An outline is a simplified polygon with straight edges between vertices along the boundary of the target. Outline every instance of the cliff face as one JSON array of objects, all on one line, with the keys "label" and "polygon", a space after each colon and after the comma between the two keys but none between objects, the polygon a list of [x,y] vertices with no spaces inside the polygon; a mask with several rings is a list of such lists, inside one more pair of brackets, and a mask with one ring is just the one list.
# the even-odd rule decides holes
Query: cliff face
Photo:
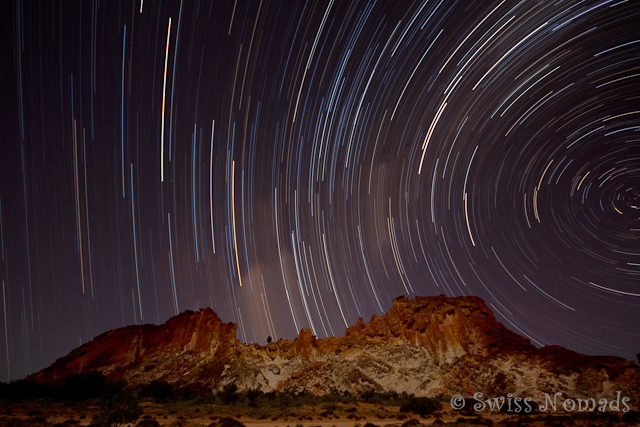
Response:
[{"label": "cliff face", "polygon": [[129,379],[131,373],[141,366],[148,372],[157,373],[157,368],[168,364],[177,357],[191,355],[201,355],[216,358],[228,357],[243,346],[236,338],[236,325],[232,323],[222,323],[218,316],[208,308],[198,312],[186,311],[170,319],[164,324],[157,326],[153,325],[129,326],[110,331],[100,335],[58,360],[49,367],[27,378],[40,382],[60,383],[69,375],[73,373],[96,371],[111,377]]},{"label": "cliff face", "polygon": [[362,318],[341,337],[316,338],[309,329],[302,329],[295,340],[280,340],[264,346],[242,344],[236,338],[236,324],[222,322],[211,309],[194,312],[186,311],[159,326],[149,325],[125,327],[102,334],[28,379],[33,381],[59,383],[70,374],[95,370],[115,379],[123,379],[133,385],[158,380],[187,385],[196,389],[219,389],[233,381],[241,390],[258,388],[266,392],[276,390],[324,394],[333,390],[358,393],[368,390],[406,392],[421,395],[470,395],[478,391],[487,396],[502,396],[507,394],[539,400],[543,393],[553,394],[559,391],[568,397],[614,397],[617,390],[637,403],[640,399],[640,367],[622,358],[585,356],[556,346],[537,349],[524,338],[508,330],[498,322],[482,300],[476,297],[437,297],[395,298],[390,311],[381,317],[374,316],[366,325]]}]

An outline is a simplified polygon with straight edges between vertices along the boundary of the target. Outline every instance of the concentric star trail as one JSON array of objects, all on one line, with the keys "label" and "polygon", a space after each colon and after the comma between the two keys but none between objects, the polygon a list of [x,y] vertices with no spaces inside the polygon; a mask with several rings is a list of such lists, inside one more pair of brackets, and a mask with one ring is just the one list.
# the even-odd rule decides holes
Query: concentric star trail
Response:
[{"label": "concentric star trail", "polygon": [[3,282],[3,329],[0,381],[25,377],[104,331],[126,325],[163,322],[181,310],[212,307],[224,321],[237,322],[240,341],[265,343],[267,338],[295,338],[300,328],[311,328],[316,336],[342,335],[347,326],[389,309],[392,299],[401,295],[477,295],[484,298],[499,320],[537,345],[557,344],[585,354],[610,354],[632,359],[640,349],[640,46],[640,5],[631,1],[452,1],[384,2],[316,0],[303,1],[147,2],[34,3],[17,0],[0,5],[6,49],[2,58],[0,173],[0,278]]}]

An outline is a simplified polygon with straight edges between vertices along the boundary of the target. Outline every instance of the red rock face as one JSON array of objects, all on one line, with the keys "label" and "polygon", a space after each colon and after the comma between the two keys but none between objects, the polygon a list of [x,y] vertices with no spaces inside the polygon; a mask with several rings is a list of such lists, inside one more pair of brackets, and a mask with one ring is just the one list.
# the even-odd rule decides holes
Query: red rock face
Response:
[{"label": "red rock face", "polygon": [[45,369],[30,376],[27,380],[58,384],[71,374],[97,370],[112,379],[123,379],[132,385],[158,380],[187,385],[199,389],[218,390],[232,381],[242,390],[249,389],[301,391],[323,394],[333,390],[358,393],[368,390],[407,392],[422,395],[472,394],[480,390],[485,396],[519,393],[520,397],[559,392],[566,396],[605,397],[619,390],[640,401],[640,367],[622,358],[585,356],[557,346],[537,349],[526,339],[508,330],[497,321],[482,299],[475,297],[437,297],[395,298],[389,311],[381,317],[374,315],[367,324],[361,319],[346,331],[345,336],[317,339],[309,329],[302,329],[295,340],[280,340],[264,346],[242,344],[236,338],[236,324],[222,322],[210,308],[197,312],[186,311],[160,325],[129,326],[102,334]]},{"label": "red rock face", "polygon": [[425,346],[433,356],[443,357],[447,355],[461,356],[465,354],[475,354],[487,356],[497,352],[522,351],[534,349],[528,340],[508,330],[496,320],[493,314],[486,306],[483,300],[477,297],[469,297],[447,298],[439,295],[438,297],[417,297],[413,300],[403,297],[395,299],[389,312],[380,317],[374,315],[366,326],[360,318],[355,326],[347,329],[346,336],[402,338],[417,346]]},{"label": "red rock face", "polygon": [[230,356],[240,344],[235,337],[237,325],[232,323],[222,323],[216,313],[209,308],[197,312],[186,311],[168,320],[165,324],[157,326],[153,325],[131,326],[121,328],[104,333],[73,351],[68,355],[58,360],[49,367],[27,378],[41,382],[60,383],[69,375],[76,373],[87,373],[95,370],[113,377],[126,377],[126,370],[152,361],[166,359],[185,352],[207,353],[220,357]]}]

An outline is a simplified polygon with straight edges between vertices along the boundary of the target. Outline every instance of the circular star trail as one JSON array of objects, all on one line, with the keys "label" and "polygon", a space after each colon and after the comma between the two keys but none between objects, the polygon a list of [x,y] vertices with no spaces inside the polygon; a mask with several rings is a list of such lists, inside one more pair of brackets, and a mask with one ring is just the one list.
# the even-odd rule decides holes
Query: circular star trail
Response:
[{"label": "circular star trail", "polygon": [[347,1],[251,2],[143,1],[130,2],[34,3],[21,1],[2,2],[3,36],[0,171],[0,222],[3,328],[0,381],[23,378],[106,330],[130,324],[159,323],[184,310],[210,306],[226,321],[237,322],[240,341],[265,343],[267,338],[293,338],[301,328],[311,328],[316,336],[340,335],[359,318],[385,313],[394,297],[421,295],[479,295],[506,326],[539,346],[557,344],[586,354],[610,354],[632,359],[640,349],[640,78],[640,7],[633,1],[371,2]]}]

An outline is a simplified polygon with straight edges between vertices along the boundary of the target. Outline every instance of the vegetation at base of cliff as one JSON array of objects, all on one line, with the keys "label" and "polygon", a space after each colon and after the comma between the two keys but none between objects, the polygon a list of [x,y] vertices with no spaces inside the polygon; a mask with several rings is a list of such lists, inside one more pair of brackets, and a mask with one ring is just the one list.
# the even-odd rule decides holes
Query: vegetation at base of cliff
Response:
[{"label": "vegetation at base of cliff", "polygon": [[[442,409],[438,413],[430,415],[420,415],[413,410],[409,412],[400,412],[399,405],[391,406],[363,402],[363,396],[345,396],[338,393],[321,397],[326,401],[320,402],[319,397],[300,395],[294,395],[286,407],[277,401],[287,393],[257,393],[249,397],[249,393],[238,393],[238,399],[231,405],[221,405],[214,395],[195,399],[171,399],[161,403],[154,403],[152,397],[141,398],[141,406],[144,410],[143,416],[131,425],[137,427],[194,427],[198,426],[219,427],[243,427],[242,422],[261,422],[284,426],[328,426],[335,424],[352,427],[376,427],[373,423],[396,427],[424,427],[428,424],[453,426],[536,427],[560,426],[623,427],[637,424],[640,419],[640,414],[635,411],[623,413],[547,414],[542,413],[531,416],[498,414],[489,412],[467,415],[459,411],[452,411],[448,402],[438,401]],[[69,400],[57,401],[50,399],[33,399],[21,401],[0,401],[0,427],[80,427],[91,421],[94,426],[101,424],[100,403],[103,399],[89,399],[78,403]],[[407,396],[396,395],[383,397],[399,401]],[[382,398],[374,393],[366,395],[371,401]],[[133,392],[129,390],[130,396],[137,402]],[[252,401],[260,406],[249,406]],[[345,397],[354,399],[344,402]],[[414,402],[410,402],[419,406],[419,400]]]},{"label": "vegetation at base of cliff", "polygon": [[[349,394],[336,391],[320,396],[304,392],[297,393],[289,392],[272,392],[266,393],[255,388],[240,393],[235,383],[226,384],[219,392],[214,393],[207,389],[188,385],[174,384],[159,380],[154,380],[149,383],[140,385],[133,390],[138,398],[160,403],[185,401],[241,408],[269,408],[282,410],[309,405],[317,405],[328,404],[326,412],[331,412],[332,404],[347,404],[368,403],[386,406],[397,406],[402,411],[425,415],[431,414],[439,409],[440,405],[436,399],[417,397],[404,393],[399,394],[394,392],[383,393],[372,391],[368,391],[361,394]],[[25,380],[14,381],[8,384],[0,383],[0,399],[15,401],[44,398],[60,401],[69,401],[74,402],[93,401],[115,395],[124,389],[126,385],[123,381],[111,382],[102,374],[95,372],[85,374],[74,374],[66,378],[62,385],[57,386],[40,384]]]},{"label": "vegetation at base of cliff", "polygon": [[30,381],[24,379],[8,383],[0,383],[0,399],[4,399],[12,401],[16,401],[41,398],[49,398],[57,400],[69,400],[73,402],[77,402],[99,398],[109,394],[114,394],[125,388],[126,384],[124,381],[108,381],[104,375],[96,372],[83,373],[73,374],[66,378],[61,385],[42,384]]},{"label": "vegetation at base of cliff", "polygon": [[431,415],[440,410],[440,403],[435,399],[424,397],[415,397],[411,396],[400,407],[400,412],[413,412],[420,415]]},{"label": "vegetation at base of cliff", "polygon": [[143,414],[143,410],[140,406],[139,398],[132,390],[125,388],[114,394],[108,394],[103,397],[100,404],[100,411],[91,421],[90,427],[116,427],[123,424],[135,422]]},{"label": "vegetation at base of cliff", "polygon": [[[441,397],[434,398],[420,397],[404,393],[382,393],[370,391],[359,394],[348,394],[335,391],[320,397],[309,393],[277,392],[266,393],[256,389],[240,392],[235,383],[229,383],[214,393],[209,389],[191,385],[173,384],[158,380],[128,390],[123,382],[111,382],[98,373],[72,375],[58,387],[40,385],[23,380],[7,384],[0,383],[0,426],[25,427],[78,427],[82,420],[91,421],[93,426],[114,426],[145,415],[135,427],[157,427],[161,426],[189,427],[192,419],[215,421],[209,427],[241,427],[238,419],[262,420],[292,425],[299,422],[329,425],[333,422],[353,422],[355,427],[361,427],[358,423],[373,420],[385,420],[403,427],[422,427],[425,419],[434,420],[434,424],[458,426],[477,425],[511,426],[520,425],[535,427],[572,425],[615,426],[634,425],[640,421],[640,414],[634,410],[627,413],[546,414],[536,411],[530,414],[505,413],[499,415],[506,418],[504,423],[493,420],[484,413],[472,411],[473,399],[467,399],[468,405],[459,411],[451,412],[449,398]],[[126,403],[120,406],[104,403],[113,400],[119,392],[127,397],[119,400]],[[47,419],[53,413],[75,416],[62,422],[59,414],[55,422]],[[457,422],[443,422],[441,418],[459,417]],[[110,418],[109,411],[120,412],[120,418]],[[144,413],[137,405],[140,401],[144,407]],[[368,423],[364,427],[374,427]]]}]

